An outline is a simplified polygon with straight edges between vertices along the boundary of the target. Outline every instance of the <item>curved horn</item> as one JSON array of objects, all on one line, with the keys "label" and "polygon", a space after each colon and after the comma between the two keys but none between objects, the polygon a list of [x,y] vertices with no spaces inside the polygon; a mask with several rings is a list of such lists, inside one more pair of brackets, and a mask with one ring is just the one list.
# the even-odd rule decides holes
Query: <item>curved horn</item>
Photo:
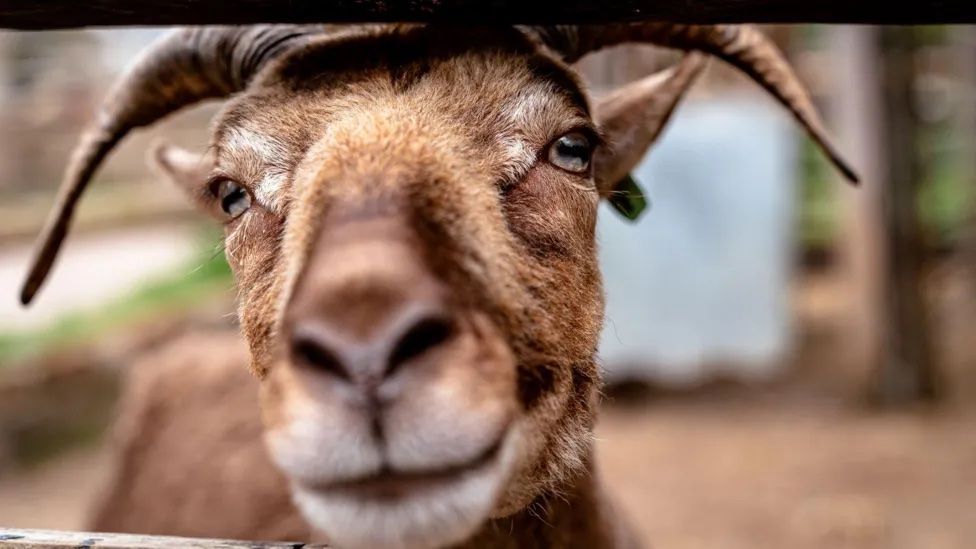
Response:
[{"label": "curved horn", "polygon": [[243,89],[262,66],[309,35],[322,31],[320,26],[257,26],[253,27],[201,27],[176,31],[165,36],[148,48],[111,90],[96,119],[85,129],[73,153],[63,178],[56,204],[41,234],[32,263],[20,295],[21,303],[28,304],[46,279],[66,235],[76,206],[95,171],[113,148],[131,129],[148,125],[181,108],[205,99],[227,96]]},{"label": "curved horn", "polygon": [[740,70],[758,83],[786,107],[838,170],[851,182],[856,184],[860,178],[832,143],[821,119],[807,91],[774,43],[752,25],[682,25],[662,23],[637,23],[600,26],[562,26],[539,29],[540,36],[547,44],[564,55],[568,62],[573,62],[590,52],[606,47],[627,42],[644,42],[687,50],[698,50],[722,59]]}]

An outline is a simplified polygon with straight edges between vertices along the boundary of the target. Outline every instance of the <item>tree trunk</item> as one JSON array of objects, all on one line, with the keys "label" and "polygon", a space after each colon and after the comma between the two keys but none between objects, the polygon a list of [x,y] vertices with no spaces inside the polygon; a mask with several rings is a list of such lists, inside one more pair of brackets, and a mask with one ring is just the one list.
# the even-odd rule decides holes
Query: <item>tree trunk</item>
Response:
[{"label": "tree trunk", "polygon": [[832,27],[828,32],[834,84],[832,118],[841,141],[841,147],[855,162],[863,177],[863,185],[855,188],[838,182],[836,186],[842,208],[842,226],[838,236],[839,275],[842,281],[847,313],[841,343],[844,363],[860,372],[875,369],[881,355],[885,317],[882,284],[886,255],[882,243],[884,237],[880,194],[884,191],[884,170],[886,151],[878,141],[883,132],[881,100],[882,88],[879,64],[878,27]]},{"label": "tree trunk", "polygon": [[972,293],[976,296],[976,27],[966,26],[953,29],[953,43],[957,56],[956,68],[962,88],[961,100],[960,125],[959,129],[961,137],[963,162],[961,168],[961,172],[970,188],[970,212],[968,222],[960,243],[962,256],[972,282]]},{"label": "tree trunk", "polygon": [[885,127],[879,139],[886,152],[885,186],[882,195],[883,229],[886,260],[883,285],[885,314],[883,326],[881,359],[870,392],[872,399],[880,405],[900,406],[916,402],[934,400],[938,395],[936,370],[931,338],[929,309],[924,290],[925,268],[925,240],[918,214],[917,202],[918,190],[927,174],[918,151],[919,124],[914,112],[915,55],[918,48],[916,29],[903,27],[886,27],[880,31],[882,82],[882,103]]},{"label": "tree trunk", "polygon": [[930,340],[929,315],[922,285],[924,266],[924,242],[916,211],[917,189],[924,173],[917,151],[917,125],[912,106],[914,35],[911,28],[837,27],[830,31],[837,86],[834,117],[845,148],[856,161],[864,176],[864,186],[854,189],[839,185],[845,207],[844,226],[840,236],[841,273],[845,281],[850,313],[844,343],[847,360],[871,373],[867,395],[876,403],[896,407],[937,397],[936,371]]}]

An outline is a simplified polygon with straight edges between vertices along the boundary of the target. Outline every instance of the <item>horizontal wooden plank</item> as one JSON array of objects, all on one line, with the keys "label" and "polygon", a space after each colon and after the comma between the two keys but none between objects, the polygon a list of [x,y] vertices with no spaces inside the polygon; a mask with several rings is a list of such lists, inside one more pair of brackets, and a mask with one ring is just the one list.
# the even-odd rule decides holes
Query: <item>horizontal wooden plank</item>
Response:
[{"label": "horizontal wooden plank", "polygon": [[322,545],[282,542],[258,542],[212,539],[96,533],[0,528],[0,549],[51,548],[121,549],[125,548],[146,549],[174,549],[178,548],[193,549],[316,549],[326,547]]},{"label": "horizontal wooden plank", "polygon": [[226,24],[304,22],[379,22],[400,21],[470,23],[595,23],[652,20],[694,23],[743,22],[816,23],[976,23],[976,0],[918,0],[881,3],[865,0],[487,0],[141,0],[1,0],[0,5],[0,27],[19,29],[50,29],[88,26]]}]

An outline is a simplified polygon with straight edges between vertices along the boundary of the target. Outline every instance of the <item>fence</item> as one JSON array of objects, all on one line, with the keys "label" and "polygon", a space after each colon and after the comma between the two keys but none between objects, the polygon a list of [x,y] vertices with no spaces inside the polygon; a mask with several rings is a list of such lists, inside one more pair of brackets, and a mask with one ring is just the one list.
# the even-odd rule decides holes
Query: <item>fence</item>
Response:
[{"label": "fence", "polygon": [[895,24],[900,23],[976,23],[976,5],[970,0],[916,0],[912,2],[888,2],[881,9],[876,2],[841,0],[798,1],[792,0],[538,0],[531,2],[516,0],[372,0],[334,0],[327,2],[300,0],[285,2],[274,0],[197,0],[182,2],[167,0],[145,0],[135,3],[125,0],[51,0],[39,3],[34,0],[5,0],[0,7],[0,27],[23,29],[42,29],[118,25],[148,25],[328,22],[379,22],[404,21],[462,23],[598,23],[657,20],[690,23],[746,22]]}]

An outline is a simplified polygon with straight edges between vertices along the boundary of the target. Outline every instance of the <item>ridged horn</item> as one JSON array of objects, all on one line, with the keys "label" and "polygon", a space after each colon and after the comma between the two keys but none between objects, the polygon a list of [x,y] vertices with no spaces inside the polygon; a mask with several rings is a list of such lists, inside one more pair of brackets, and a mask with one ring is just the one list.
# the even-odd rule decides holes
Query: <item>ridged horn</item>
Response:
[{"label": "ridged horn", "polygon": [[103,103],[97,118],[85,129],[73,152],[61,184],[56,204],[39,238],[34,257],[20,295],[21,303],[29,304],[47,277],[67,234],[74,211],[95,171],[118,142],[132,129],[148,125],[181,108],[206,99],[224,97],[244,89],[252,78],[269,60],[294,47],[308,36],[320,32],[323,28],[316,26],[264,26],[247,27],[199,27],[174,31],[152,44],[116,83]]},{"label": "ridged horn", "polygon": [[833,144],[817,111],[806,89],[774,43],[755,27],[750,25],[686,25],[662,23],[636,23],[596,26],[560,26],[537,28],[539,35],[549,46],[563,54],[567,61],[574,62],[588,53],[606,47],[629,42],[642,42],[686,50],[697,50],[719,58],[739,69],[760,85],[785,106],[832,163],[853,184],[859,183],[859,177]]}]

